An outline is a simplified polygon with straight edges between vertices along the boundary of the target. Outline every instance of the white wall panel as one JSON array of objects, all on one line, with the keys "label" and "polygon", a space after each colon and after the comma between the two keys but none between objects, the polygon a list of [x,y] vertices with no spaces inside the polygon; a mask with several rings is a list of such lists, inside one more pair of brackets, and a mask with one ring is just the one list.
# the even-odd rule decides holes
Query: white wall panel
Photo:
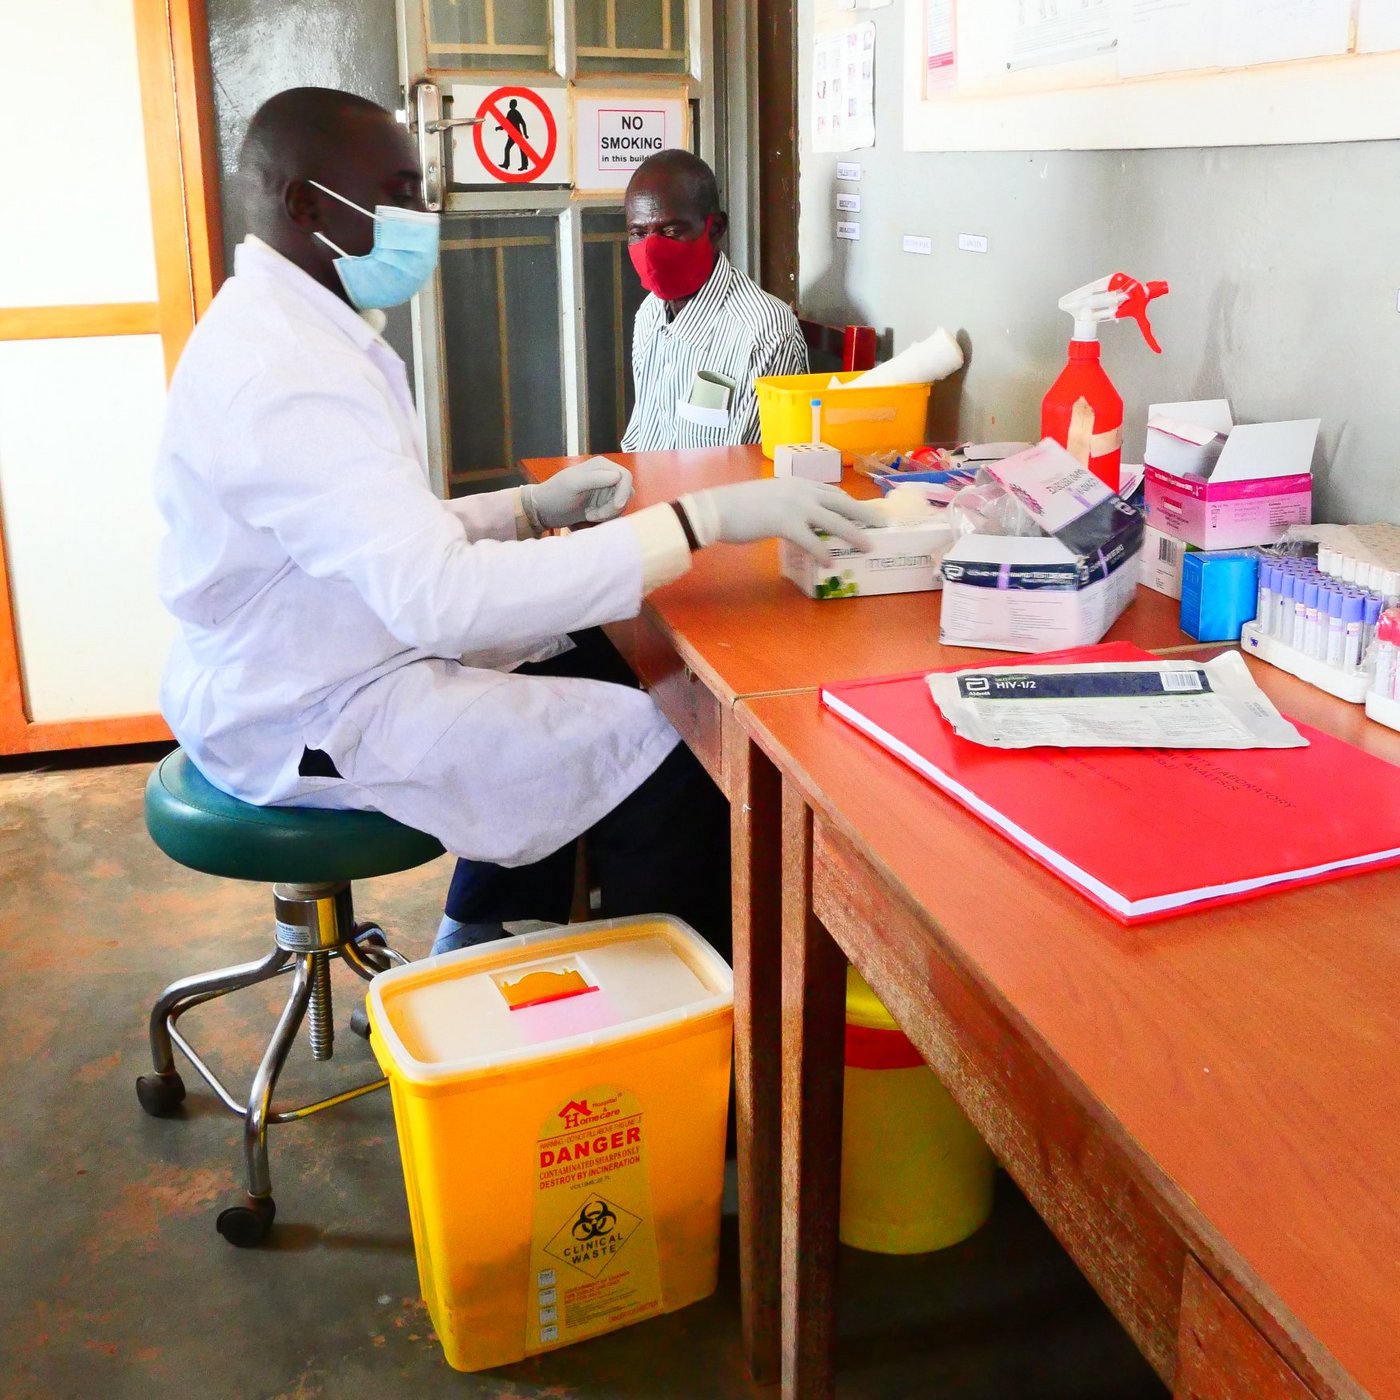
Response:
[{"label": "white wall panel", "polygon": [[[897,6],[868,12],[877,28],[877,145],[851,156],[815,153],[808,128],[817,32],[844,22],[828,0],[801,0],[801,146],[800,303],[804,314],[832,324],[866,323],[884,331],[897,351],[941,325],[965,332],[971,345],[967,373],[935,388],[932,440],[1015,441],[1038,433],[1040,400],[1063,366],[1071,323],[1055,306],[1063,292],[1116,270],[1169,281],[1172,294],[1152,305],[1152,321],[1165,353],[1153,356],[1131,325],[1103,329],[1104,364],[1125,401],[1124,460],[1140,461],[1148,403],[1228,396],[1238,421],[1254,422],[1320,416],[1324,422],[1314,463],[1314,515],[1322,521],[1400,520],[1400,317],[1395,306],[1400,279],[1400,141],[1225,149],[1050,153],[910,153],[901,149],[904,92],[885,60],[900,53],[906,17]],[[836,194],[855,187],[862,193],[863,237],[858,243],[835,239]],[[864,167],[858,187],[837,181],[837,164],[850,158]],[[901,251],[905,234],[930,239],[927,257]],[[988,238],[986,254],[959,250],[961,233]],[[1399,82],[1388,100],[1392,114],[1400,103]]]},{"label": "white wall panel", "polygon": [[[956,0],[957,74],[955,91],[925,94],[924,0],[905,0],[902,44],[884,49],[877,62],[881,83],[891,85],[898,64],[903,67],[903,149],[944,152],[1150,149],[1329,143],[1400,138],[1400,53],[1344,54],[1244,67],[1217,66],[1150,77],[1120,79],[1116,53],[1019,69],[1010,66],[1008,46],[1020,0]],[[1227,21],[1238,20],[1256,43],[1260,27],[1252,0],[1209,0]],[[838,0],[815,0],[813,11],[821,28],[846,27],[852,18]],[[1338,1],[1300,0],[1290,18],[1301,25],[1313,9],[1333,9]],[[1218,62],[1248,62],[1225,51]],[[1400,0],[1371,0],[1384,11]]]},{"label": "white wall panel", "polygon": [[161,341],[155,336],[0,342],[0,507],[30,718],[49,721],[156,711],[160,669],[174,628],[155,596],[155,556],[161,528],[151,491],[152,471],[164,409],[165,385]]},{"label": "white wall panel", "polygon": [[5,0],[0,5],[0,55],[7,55],[0,90],[0,177],[6,192],[0,228],[0,306],[65,305],[155,300],[156,277],[132,0]]}]

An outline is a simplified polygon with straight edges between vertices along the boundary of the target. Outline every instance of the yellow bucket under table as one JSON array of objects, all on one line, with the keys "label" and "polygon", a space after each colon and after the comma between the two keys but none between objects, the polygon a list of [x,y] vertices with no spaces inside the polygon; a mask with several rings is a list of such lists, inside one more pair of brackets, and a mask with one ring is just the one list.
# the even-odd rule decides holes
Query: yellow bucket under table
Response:
[{"label": "yellow bucket under table", "polygon": [[974,1233],[988,1218],[992,1205],[995,1162],[990,1150],[854,967],[848,969],[840,1221],[840,1241],[856,1248],[886,1254],[924,1253],[954,1245]]}]

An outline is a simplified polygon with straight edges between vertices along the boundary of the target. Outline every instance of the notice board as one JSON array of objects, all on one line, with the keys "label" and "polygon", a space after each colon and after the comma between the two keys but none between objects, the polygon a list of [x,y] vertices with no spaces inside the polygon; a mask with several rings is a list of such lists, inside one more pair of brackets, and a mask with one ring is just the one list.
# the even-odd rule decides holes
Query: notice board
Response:
[{"label": "notice board", "polygon": [[1152,148],[1313,143],[1400,137],[1400,0],[905,0],[903,143],[908,150],[953,151]]}]

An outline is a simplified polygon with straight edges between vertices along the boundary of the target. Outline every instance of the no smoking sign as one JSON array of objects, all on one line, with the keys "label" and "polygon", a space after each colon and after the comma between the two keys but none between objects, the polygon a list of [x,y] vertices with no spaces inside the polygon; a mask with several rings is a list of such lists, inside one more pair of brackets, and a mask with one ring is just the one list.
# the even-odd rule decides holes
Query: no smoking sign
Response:
[{"label": "no smoking sign", "polygon": [[454,114],[471,114],[482,118],[480,125],[454,130],[452,178],[456,185],[556,185],[568,183],[567,96],[563,88],[453,84],[451,91]]},{"label": "no smoking sign", "polygon": [[689,104],[684,94],[650,93],[575,94],[575,184],[583,191],[624,190],[633,172],[646,159],[664,149],[689,146]]}]

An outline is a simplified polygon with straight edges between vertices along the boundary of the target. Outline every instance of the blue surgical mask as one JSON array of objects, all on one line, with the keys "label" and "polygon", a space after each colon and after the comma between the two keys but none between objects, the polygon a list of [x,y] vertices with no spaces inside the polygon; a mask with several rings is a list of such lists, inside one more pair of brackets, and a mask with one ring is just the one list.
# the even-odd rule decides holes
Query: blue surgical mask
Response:
[{"label": "blue surgical mask", "polygon": [[316,181],[308,182],[374,221],[374,235],[372,251],[362,256],[350,256],[318,231],[315,236],[340,255],[333,262],[351,304],[360,311],[389,308],[407,302],[430,279],[439,257],[439,214],[378,204],[372,213]]}]

